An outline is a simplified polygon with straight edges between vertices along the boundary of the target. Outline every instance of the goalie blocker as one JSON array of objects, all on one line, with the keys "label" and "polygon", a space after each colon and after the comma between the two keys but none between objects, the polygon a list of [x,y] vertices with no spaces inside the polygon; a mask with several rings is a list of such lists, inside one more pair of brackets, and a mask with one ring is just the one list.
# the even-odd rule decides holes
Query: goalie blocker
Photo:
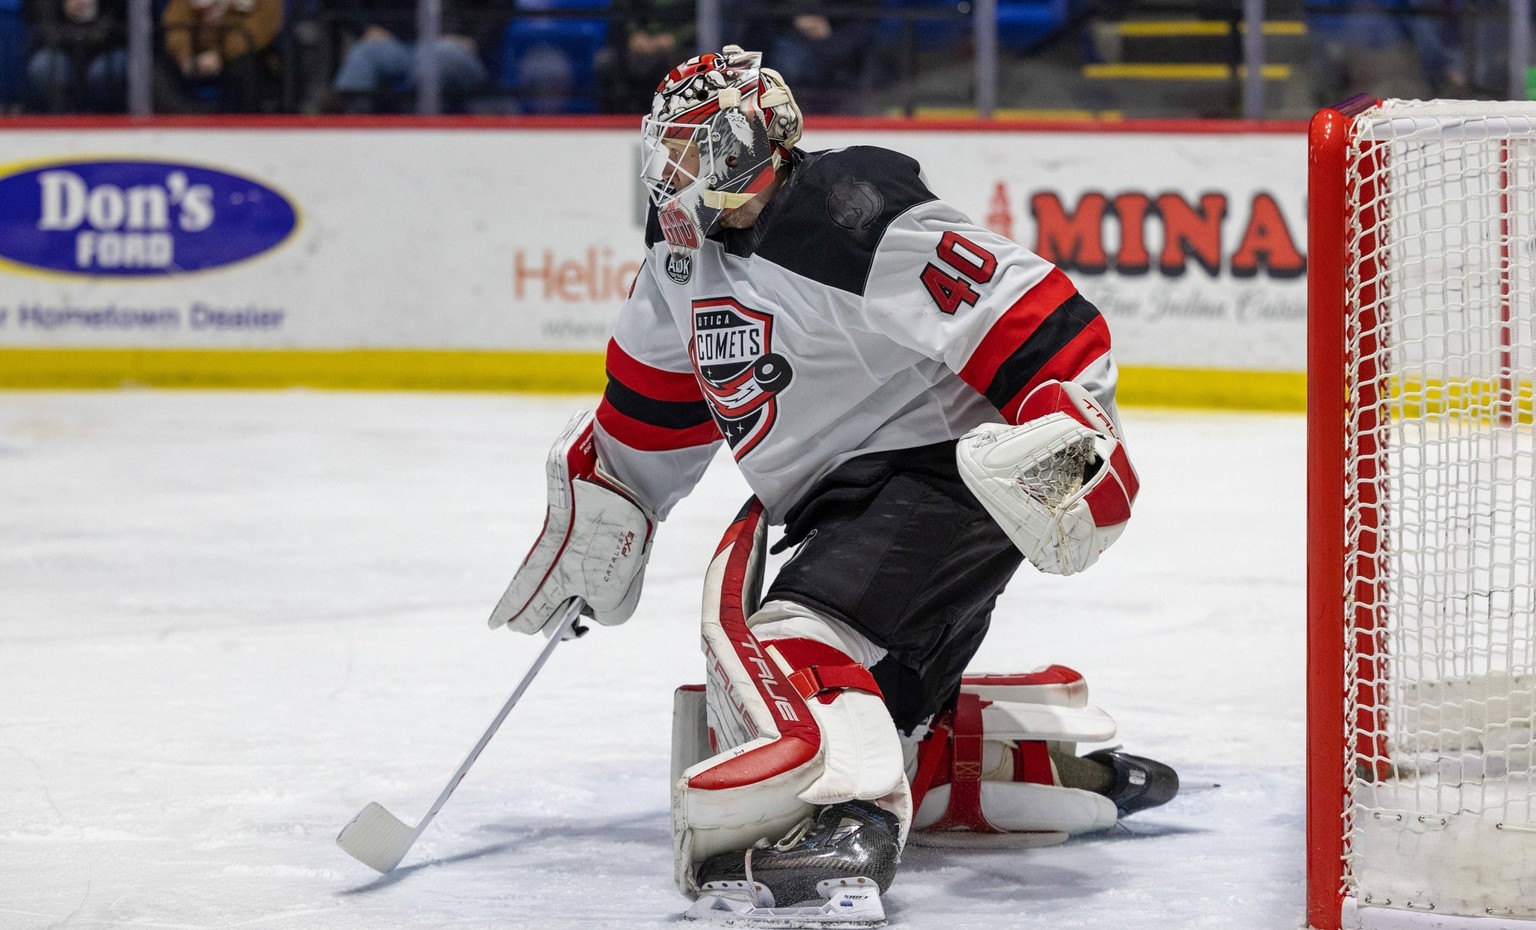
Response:
[{"label": "goalie blocker", "polygon": [[519,632],[536,633],[552,623],[562,603],[575,596],[584,599],[584,614],[607,626],[623,623],[632,615],[641,592],[644,572],[653,538],[655,519],[621,483],[603,471],[596,454],[593,436],[594,415],[584,410],[570,420],[548,454],[546,465],[548,505],[542,531],[488,619],[492,630],[504,625]]}]

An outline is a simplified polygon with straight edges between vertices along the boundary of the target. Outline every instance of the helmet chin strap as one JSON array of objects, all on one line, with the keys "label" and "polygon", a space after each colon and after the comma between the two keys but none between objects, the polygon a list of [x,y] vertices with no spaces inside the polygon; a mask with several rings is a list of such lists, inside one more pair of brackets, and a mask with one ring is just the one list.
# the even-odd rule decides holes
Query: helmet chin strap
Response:
[{"label": "helmet chin strap", "polygon": [[[732,192],[722,191],[706,188],[701,195],[701,203],[706,207],[714,209],[727,210],[734,209],[741,206],[755,198],[759,192]],[[771,154],[772,171],[777,173],[787,160],[780,150],[776,144]]]},{"label": "helmet chin strap", "polygon": [[752,200],[757,195],[752,193],[736,193],[707,189],[702,192],[701,201],[706,207],[723,210],[737,208]]}]

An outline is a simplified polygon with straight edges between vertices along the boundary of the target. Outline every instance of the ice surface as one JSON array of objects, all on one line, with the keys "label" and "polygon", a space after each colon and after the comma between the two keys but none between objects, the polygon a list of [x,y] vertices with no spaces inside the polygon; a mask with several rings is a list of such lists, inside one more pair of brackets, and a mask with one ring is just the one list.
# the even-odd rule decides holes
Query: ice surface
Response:
[{"label": "ice surface", "polygon": [[[687,901],[672,887],[666,786],[672,687],[702,679],[696,632],[701,576],[713,547],[747,492],[724,460],[661,529],[640,607],[630,623],[563,644],[439,817],[392,875],[380,877],[335,847],[335,833],[370,800],[415,823],[534,658],[543,641],[485,628],[485,618],[541,525],[543,455],[571,412],[591,398],[460,394],[123,392],[0,394],[0,929],[52,928],[676,928]],[[1130,818],[1117,832],[1050,848],[1005,852],[910,849],[887,903],[894,927],[969,930],[1135,926],[1139,930],[1290,930],[1303,924],[1303,421],[1297,416],[1168,413],[1130,409],[1124,416],[1144,489],[1129,531],[1091,572],[1063,580],[1023,570],[1002,600],[976,669],[1011,672],[1057,661],[1081,669],[1129,748],[1173,763],[1190,788],[1166,807]]]}]

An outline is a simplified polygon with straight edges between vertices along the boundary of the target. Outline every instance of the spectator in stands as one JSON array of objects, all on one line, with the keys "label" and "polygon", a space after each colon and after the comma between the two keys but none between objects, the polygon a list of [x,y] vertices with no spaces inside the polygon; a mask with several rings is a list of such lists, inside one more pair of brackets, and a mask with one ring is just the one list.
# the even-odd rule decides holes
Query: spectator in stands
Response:
[{"label": "spectator in stands", "polygon": [[124,0],[27,0],[23,14],[31,29],[37,47],[26,63],[27,102],[31,109],[48,112],[113,112],[125,109],[126,87],[126,39]]},{"label": "spectator in stands", "polygon": [[1465,58],[1462,49],[1461,20],[1461,0],[1437,0],[1433,3],[1415,2],[1411,0],[1397,0],[1394,4],[1401,27],[1411,40],[1419,62],[1421,73],[1433,96],[1465,94],[1467,87]]},{"label": "spectator in stands", "polygon": [[[1467,47],[1469,51],[1466,79],[1472,93],[1459,95],[1500,99],[1508,96],[1509,62],[1512,36],[1510,31],[1509,4],[1500,0],[1469,0],[1460,7],[1459,21],[1468,37]],[[1536,47],[1536,17],[1533,17],[1532,27],[1526,41]],[[1528,87],[1531,73],[1529,67],[1526,72]],[[1447,92],[1447,97],[1456,95],[1453,89]],[[1528,93],[1527,98],[1536,99],[1536,95]]]},{"label": "spectator in stands", "polygon": [[[347,51],[331,84],[342,110],[353,114],[410,110],[417,82],[418,58],[415,31],[415,3],[410,0],[386,0],[363,12],[362,33]],[[494,47],[499,17],[474,16],[469,4],[442,3],[440,33],[433,54],[438,70],[444,112],[462,112],[468,99],[486,87],[489,73],[481,56],[482,50]],[[370,15],[378,21],[366,21]]]},{"label": "spectator in stands", "polygon": [[1355,93],[1367,93],[1380,97],[1416,98],[1435,95],[1464,93],[1467,87],[1466,66],[1462,52],[1458,0],[1443,0],[1437,5],[1411,0],[1323,0],[1307,8],[1307,30],[1314,49],[1313,85],[1315,102],[1320,106],[1330,106]]},{"label": "spectator in stands", "polygon": [[24,91],[23,73],[26,59],[25,50],[25,29],[21,8],[21,0],[0,0],[0,114],[14,111],[20,104]]},{"label": "spectator in stands", "polygon": [[161,17],[165,51],[175,72],[160,69],[156,83],[156,109],[163,112],[186,112],[206,109],[200,102],[211,97],[220,112],[258,112],[264,109],[278,70],[274,43],[283,24],[284,0],[169,0]]},{"label": "spectator in stands", "polygon": [[[811,0],[782,0],[772,3],[755,0],[727,0],[727,20],[741,21],[747,33],[744,40],[764,49],[763,63],[779,71],[794,90],[804,110],[828,111],[848,108],[847,91],[866,87],[876,59],[877,16],[883,4],[878,0],[851,0],[834,6],[852,15],[828,15],[821,12],[822,3]],[[856,9],[866,10],[868,15],[857,15]]]},{"label": "spectator in stands", "polygon": [[1414,92],[1394,92],[1394,88],[1403,82],[1405,73],[1404,38],[1381,0],[1323,0],[1306,9],[1307,34],[1313,49],[1314,64],[1311,73],[1315,103],[1320,106],[1331,106],[1356,93],[1377,93],[1382,96],[1422,96]]},{"label": "spectator in stands", "polygon": [[609,44],[596,55],[595,70],[603,111],[613,113],[649,113],[656,87],[675,63],[694,54],[696,0],[615,0],[610,9],[610,22],[615,27],[610,31]]}]

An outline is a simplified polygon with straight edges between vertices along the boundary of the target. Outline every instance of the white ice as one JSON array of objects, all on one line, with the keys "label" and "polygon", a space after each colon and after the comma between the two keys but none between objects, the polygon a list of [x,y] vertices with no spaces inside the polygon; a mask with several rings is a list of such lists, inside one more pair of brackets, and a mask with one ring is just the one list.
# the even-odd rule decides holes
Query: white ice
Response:
[{"label": "white ice", "polygon": [[[672,886],[667,807],[669,716],[673,686],[702,679],[696,631],[702,569],[747,491],[725,458],[661,529],[639,611],[629,623],[562,645],[446,808],[395,873],[381,878],[335,847],[336,831],[371,799],[414,824],[514,686],[543,641],[485,628],[485,618],[541,524],[543,454],[569,414],[592,398],[499,395],[277,392],[124,392],[0,394],[0,929],[48,928],[678,928],[685,901]],[[1303,923],[1303,423],[1300,417],[1130,410],[1124,416],[1145,487],[1129,531],[1090,573],[1063,580],[1022,570],[1001,602],[975,669],[1012,672],[1058,661],[1085,672],[1095,701],[1116,717],[1125,747],[1173,763],[1187,784],[1180,797],[1105,834],[1050,848],[1006,852],[909,849],[887,903],[894,927],[987,930],[1113,926],[1152,930],[1292,930]]]}]

